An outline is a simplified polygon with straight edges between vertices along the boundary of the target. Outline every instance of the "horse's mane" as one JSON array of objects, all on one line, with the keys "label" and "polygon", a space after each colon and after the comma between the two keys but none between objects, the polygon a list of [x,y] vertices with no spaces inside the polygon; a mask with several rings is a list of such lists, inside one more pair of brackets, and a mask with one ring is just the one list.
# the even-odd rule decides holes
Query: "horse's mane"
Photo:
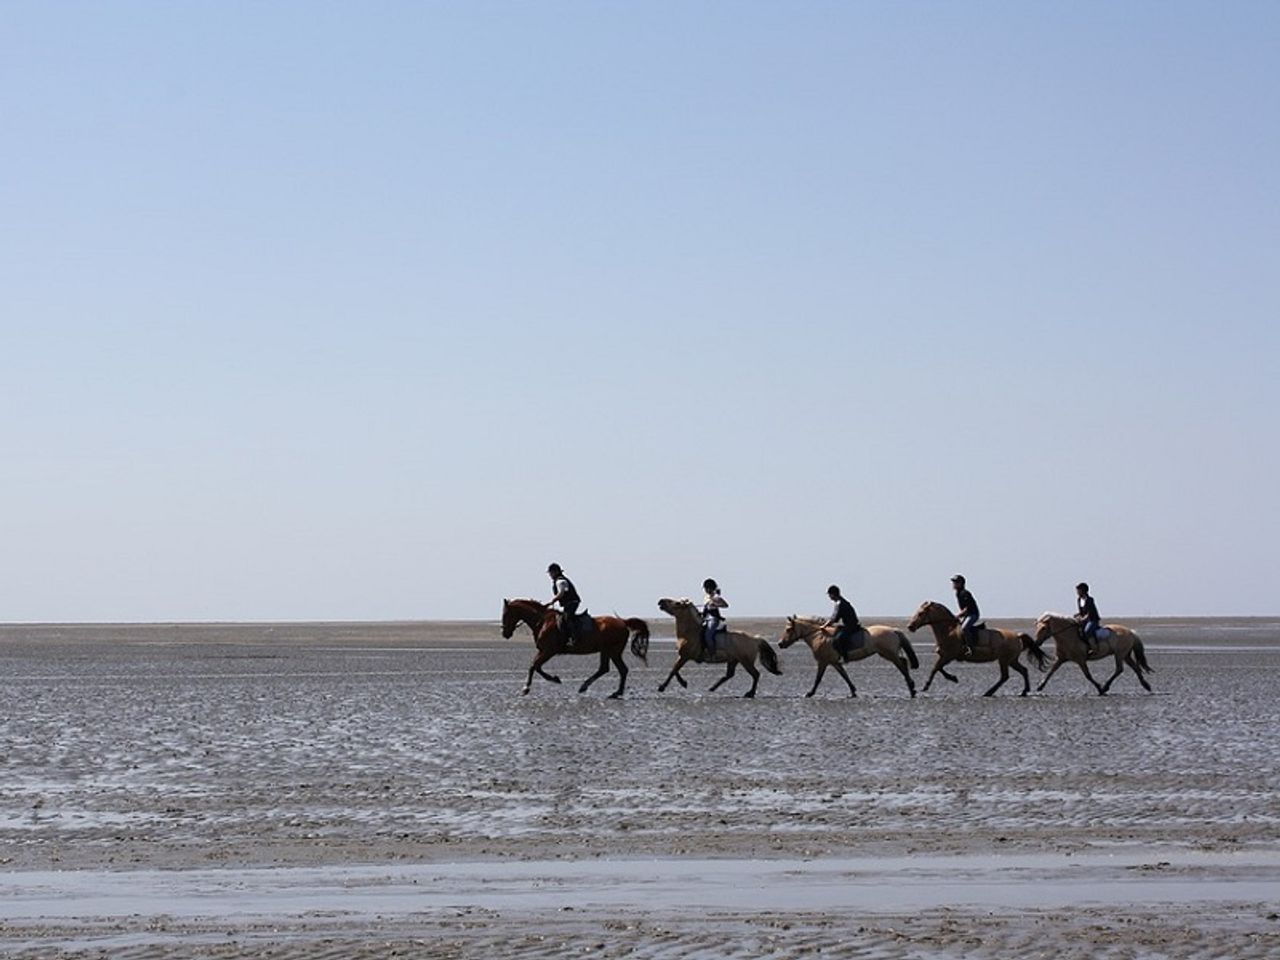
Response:
[{"label": "horse's mane", "polygon": [[1040,615],[1037,622],[1053,619],[1064,620],[1074,620],[1073,615],[1058,613],[1051,611],[1046,611]]}]

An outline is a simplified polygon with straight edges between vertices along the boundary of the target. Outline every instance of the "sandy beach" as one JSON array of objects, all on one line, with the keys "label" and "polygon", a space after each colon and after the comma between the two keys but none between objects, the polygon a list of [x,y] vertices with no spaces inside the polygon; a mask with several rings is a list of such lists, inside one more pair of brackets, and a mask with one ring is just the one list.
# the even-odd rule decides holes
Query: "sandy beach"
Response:
[{"label": "sandy beach", "polygon": [[[1154,696],[1126,674],[1100,699],[1073,666],[1060,671],[1045,693],[1019,698],[1013,680],[992,700],[977,696],[996,677],[993,665],[960,665],[960,685],[943,684],[911,701],[890,666],[868,660],[851,666],[860,697],[850,700],[837,677],[806,701],[814,664],[803,646],[782,652],[783,677],[765,676],[756,702],[741,700],[745,676],[708,695],[722,667],[688,667],[689,690],[655,691],[674,658],[669,621],[655,610],[649,666],[634,662],[626,699],[607,701],[608,679],[582,697],[574,691],[594,665],[587,657],[551,661],[565,684],[536,683],[529,697],[518,696],[532,648],[527,632],[504,642],[493,623],[7,627],[0,629],[0,862],[0,952],[16,957],[633,956],[885,956],[1267,957],[1280,955],[1280,813],[1275,745],[1280,737],[1280,621],[1130,621],[1148,645]],[[931,642],[917,633],[921,682],[932,660]],[[738,623],[776,639],[779,622]]]}]

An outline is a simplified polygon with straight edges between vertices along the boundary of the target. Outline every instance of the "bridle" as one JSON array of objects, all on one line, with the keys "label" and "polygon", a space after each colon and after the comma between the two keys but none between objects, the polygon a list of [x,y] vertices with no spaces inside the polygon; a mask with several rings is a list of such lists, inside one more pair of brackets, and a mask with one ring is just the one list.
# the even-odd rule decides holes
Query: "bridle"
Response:
[{"label": "bridle", "polygon": [[789,621],[789,628],[793,627],[808,628],[808,632],[796,638],[794,642],[802,640],[807,641],[824,630],[827,624],[816,624],[804,622],[797,619],[793,619]]}]

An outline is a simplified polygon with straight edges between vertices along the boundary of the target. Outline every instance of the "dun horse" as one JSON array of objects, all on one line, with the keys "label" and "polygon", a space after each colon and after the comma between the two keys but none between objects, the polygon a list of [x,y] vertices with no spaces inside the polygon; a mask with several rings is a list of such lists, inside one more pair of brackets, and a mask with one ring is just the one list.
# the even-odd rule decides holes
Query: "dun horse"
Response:
[{"label": "dun horse", "polygon": [[688,684],[680,674],[681,668],[691,660],[699,662],[723,662],[728,664],[726,673],[709,688],[714,691],[735,675],[736,668],[740,665],[752,676],[752,686],[743,696],[749,698],[755,697],[760,675],[754,664],[758,656],[767,671],[776,675],[781,674],[776,653],[765,638],[734,631],[718,633],[713,654],[708,658],[702,642],[702,624],[698,609],[690,600],[662,598],[658,604],[659,608],[675,618],[677,637],[677,660],[668,676],[659,687],[659,692],[664,692],[673,678],[684,688]]},{"label": "dun horse", "polygon": [[1026,696],[1030,689],[1028,672],[1018,660],[1024,649],[1039,669],[1045,669],[1047,658],[1035,640],[1028,635],[983,626],[978,632],[977,641],[972,652],[966,656],[961,656],[963,647],[958,620],[944,604],[925,600],[914,614],[907,627],[912,633],[923,626],[931,627],[935,637],[937,658],[923,689],[927,692],[935,675],[940,673],[951,682],[959,681],[945,670],[945,665],[953,661],[984,662],[997,661],[1001,671],[1000,679],[983,694],[989,698],[1008,680],[1010,667],[1023,677],[1024,689],[1021,695]]},{"label": "dun horse", "polygon": [[826,620],[791,616],[778,646],[784,649],[802,640],[807,643],[817,664],[817,673],[812,687],[805,697],[813,697],[828,667],[833,667],[845,681],[852,696],[856,696],[856,689],[843,664],[863,659],[877,654],[894,665],[901,672],[912,698],[916,696],[915,684],[909,671],[920,666],[913,648],[905,634],[888,626],[874,625],[864,627],[864,643],[842,658],[833,641],[836,631],[835,627],[826,627]]},{"label": "dun horse", "polygon": [[632,653],[646,662],[650,634],[647,622],[638,618],[622,618],[611,616],[593,618],[594,629],[579,638],[572,649],[567,649],[559,624],[558,613],[552,608],[534,599],[503,600],[502,636],[509,640],[520,623],[527,624],[533,633],[537,652],[530,666],[523,694],[529,694],[534,672],[556,685],[561,683],[560,677],[543,671],[543,665],[557,654],[599,654],[599,669],[579,686],[579,693],[586,692],[593,682],[608,672],[611,660],[620,674],[619,686],[609,697],[621,698],[625,688],[628,669],[621,657],[630,638]]},{"label": "dun horse", "polygon": [[[1118,625],[1105,625],[1109,635],[1096,640],[1092,650],[1088,650],[1081,636],[1079,624],[1074,618],[1045,612],[1037,621],[1035,640],[1039,644],[1050,638],[1054,639],[1056,658],[1043,681],[1037,686],[1037,691],[1043,690],[1058,668],[1067,662],[1075,662],[1101,695],[1105,695],[1115,679],[1121,675],[1125,662],[1131,667],[1143,688],[1151,693],[1151,688],[1143,674],[1152,670],[1147,661],[1141,640],[1131,629]],[[1101,686],[1090,673],[1087,661],[1102,659],[1112,655],[1115,660],[1114,674]]]}]

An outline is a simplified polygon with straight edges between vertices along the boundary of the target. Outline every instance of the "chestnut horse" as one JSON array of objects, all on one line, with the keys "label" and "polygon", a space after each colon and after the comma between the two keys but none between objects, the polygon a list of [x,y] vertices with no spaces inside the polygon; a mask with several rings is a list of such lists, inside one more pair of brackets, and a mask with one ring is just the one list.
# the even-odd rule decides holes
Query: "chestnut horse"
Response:
[{"label": "chestnut horse", "polygon": [[740,664],[752,678],[751,688],[742,696],[754,699],[760,676],[755,663],[758,656],[766,670],[776,675],[781,674],[776,653],[766,639],[737,631],[726,631],[718,634],[713,654],[708,657],[702,642],[702,622],[698,607],[691,600],[662,598],[658,604],[659,608],[675,618],[677,638],[677,660],[666,680],[659,686],[659,692],[664,692],[673,678],[684,688],[688,684],[680,674],[680,669],[691,660],[699,662],[727,662],[727,672],[709,688],[713,692],[734,675]]},{"label": "chestnut horse", "polygon": [[909,670],[920,665],[910,641],[901,631],[882,625],[863,626],[864,640],[862,645],[852,650],[843,659],[833,643],[837,629],[827,626],[824,618],[806,618],[791,616],[778,645],[784,649],[800,641],[806,642],[817,664],[817,673],[812,687],[805,697],[813,697],[828,667],[833,667],[845,681],[852,696],[856,696],[856,689],[843,664],[863,659],[877,654],[895,666],[905,679],[911,698],[916,696],[915,685]]},{"label": "chestnut horse", "polygon": [[1024,689],[1021,695],[1026,696],[1030,689],[1028,672],[1018,660],[1024,649],[1039,669],[1045,669],[1047,659],[1037,642],[1028,635],[984,626],[978,633],[973,651],[967,655],[962,655],[963,644],[959,628],[959,621],[944,604],[926,600],[917,610],[906,628],[912,633],[923,626],[930,626],[934,632],[937,658],[923,689],[927,692],[935,674],[940,673],[950,682],[959,682],[943,668],[951,661],[984,662],[997,661],[1001,670],[1001,678],[982,695],[990,698],[1007,681],[1011,667],[1023,677]]},{"label": "chestnut horse", "polygon": [[[1041,643],[1050,638],[1054,639],[1056,659],[1036,691],[1042,691],[1058,668],[1066,662],[1075,662],[1101,695],[1105,695],[1113,682],[1123,671],[1123,665],[1128,662],[1144,689],[1151,693],[1151,687],[1142,674],[1153,671],[1147,662],[1142,642],[1135,632],[1124,626],[1108,624],[1105,628],[1111,634],[1096,640],[1091,650],[1087,648],[1081,636],[1079,623],[1072,617],[1045,612],[1037,621],[1036,642]],[[1101,686],[1089,672],[1087,661],[1101,659],[1112,655],[1115,660],[1114,674]]]},{"label": "chestnut horse", "polygon": [[609,696],[614,699],[620,698],[624,692],[628,669],[621,657],[630,638],[632,653],[646,662],[650,634],[648,624],[643,619],[606,616],[593,618],[594,628],[588,635],[579,638],[572,648],[567,650],[556,610],[534,599],[503,600],[502,636],[509,640],[520,623],[527,625],[533,633],[537,652],[531,664],[522,694],[529,694],[534,672],[556,685],[561,683],[560,677],[543,671],[543,665],[557,654],[599,654],[599,669],[579,686],[579,693],[586,692],[593,682],[608,672],[610,661],[616,666],[620,675],[619,687]]}]

